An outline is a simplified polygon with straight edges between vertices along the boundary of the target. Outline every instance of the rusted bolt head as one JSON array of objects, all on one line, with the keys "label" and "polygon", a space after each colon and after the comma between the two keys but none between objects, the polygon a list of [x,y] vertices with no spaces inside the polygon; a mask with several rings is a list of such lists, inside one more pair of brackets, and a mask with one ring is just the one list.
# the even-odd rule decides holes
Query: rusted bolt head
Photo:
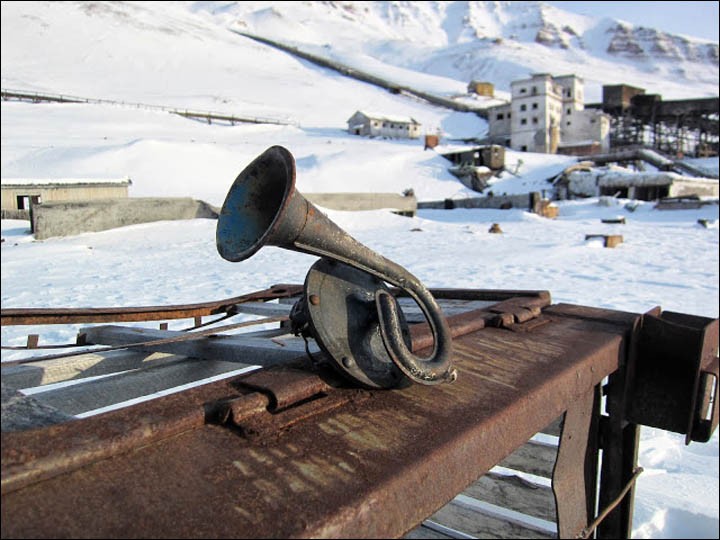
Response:
[{"label": "rusted bolt head", "polygon": [[315,305],[319,305],[320,301],[320,299],[318,295],[313,294],[309,296],[309,300],[310,304]]}]

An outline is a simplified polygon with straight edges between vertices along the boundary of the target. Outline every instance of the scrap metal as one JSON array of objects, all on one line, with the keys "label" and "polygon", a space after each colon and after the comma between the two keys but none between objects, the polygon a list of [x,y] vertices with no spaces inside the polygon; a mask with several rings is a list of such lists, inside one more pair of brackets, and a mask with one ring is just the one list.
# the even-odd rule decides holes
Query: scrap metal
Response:
[{"label": "scrap metal", "polygon": [[[434,290],[438,297],[498,300],[488,308],[448,317],[454,342],[454,361],[460,375],[453,384],[428,387],[416,384],[396,391],[355,388],[330,368],[303,355],[285,365],[205,385],[123,409],[39,429],[2,433],[2,537],[276,537],[399,537],[408,532],[557,417],[565,415],[553,480],[560,537],[587,535],[597,526],[597,538],[630,537],[634,481],[637,471],[638,422],[647,422],[688,435],[690,441],[703,440],[718,427],[716,388],[718,319],[684,318],[657,309],[639,314],[551,302],[547,292]],[[661,392],[661,386],[675,392],[673,402],[684,405],[676,411],[649,412],[637,401]],[[434,339],[426,323],[411,325],[412,350],[421,353]],[[642,366],[658,357],[657,339],[669,347],[661,366],[666,375],[647,380]],[[671,387],[679,370],[690,383]],[[604,412],[600,404],[603,391],[608,396]]]}]

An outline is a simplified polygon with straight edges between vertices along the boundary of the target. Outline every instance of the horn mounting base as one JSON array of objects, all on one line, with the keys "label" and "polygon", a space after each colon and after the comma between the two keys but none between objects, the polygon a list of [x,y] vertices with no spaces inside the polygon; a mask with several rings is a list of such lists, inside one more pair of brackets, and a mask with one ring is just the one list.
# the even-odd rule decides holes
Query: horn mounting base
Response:
[{"label": "horn mounting base", "polygon": [[[395,364],[386,351],[380,331],[378,312],[374,295],[378,289],[389,290],[382,281],[370,274],[341,262],[323,257],[310,268],[305,280],[303,298],[294,305],[291,316],[293,327],[296,333],[310,334],[341,374],[364,387],[373,388],[396,388],[410,385],[411,381]],[[409,328],[399,309],[402,336],[409,349],[411,344]]]}]

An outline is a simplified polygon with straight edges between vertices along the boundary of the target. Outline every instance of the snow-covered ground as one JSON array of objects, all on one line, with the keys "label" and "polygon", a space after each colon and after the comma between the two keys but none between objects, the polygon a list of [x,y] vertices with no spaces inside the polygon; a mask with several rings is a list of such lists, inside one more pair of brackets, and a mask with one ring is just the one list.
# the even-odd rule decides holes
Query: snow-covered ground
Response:
[{"label": "snow-covered ground", "polygon": [[[369,139],[348,135],[345,122],[355,111],[364,109],[417,118],[429,134],[441,129],[447,139],[478,136],[488,124],[475,115],[452,112],[345,78],[231,33],[214,17],[226,3],[28,3],[2,2],[2,86],[6,87],[236,113],[292,120],[293,125],[209,125],[158,111],[110,105],[1,103],[2,178],[131,178],[130,196],[190,196],[219,206],[238,172],[267,147],[277,144],[287,147],[297,160],[297,186],[300,192],[396,192],[411,188],[421,201],[474,196],[447,171],[449,162],[417,141]],[[630,211],[622,199],[609,206],[588,199],[558,203],[561,215],[553,221],[519,210],[423,210],[413,219],[381,211],[350,213],[327,210],[331,218],[364,244],[409,269],[429,287],[547,289],[556,301],[642,313],[654,307],[709,317],[719,317],[718,205],[695,210],[657,211],[647,202]],[[198,302],[242,294],[277,283],[301,283],[315,258],[269,246],[240,264],[222,260],[215,249],[215,221],[201,219],[138,225],[113,230],[35,242],[26,221],[2,220],[2,307],[58,307],[127,306]],[[643,427],[639,459],[646,472],[638,480],[633,536],[637,538],[718,538],[718,434],[707,444],[684,445],[682,436]],[[548,180],[576,161],[573,157],[507,152],[507,165],[519,178],[507,173],[492,182],[494,194],[548,190]],[[72,342],[78,329],[47,327],[36,328],[43,342]],[[583,240],[588,233],[623,234],[624,243],[611,250]],[[2,327],[2,344],[23,345],[25,329]],[[329,42],[343,43],[336,28],[327,24],[323,30]],[[600,218],[626,217],[626,225],[602,224]],[[406,85],[414,83],[411,71],[396,72]],[[504,234],[488,234],[491,223],[499,223]],[[696,95],[688,84],[686,98],[707,93],[706,84]],[[2,359],[16,358],[20,353],[3,350]],[[464,85],[448,79],[449,93]],[[571,54],[561,73],[572,72]],[[583,72],[587,77],[595,64],[585,62]],[[246,10],[249,1],[227,9]],[[710,228],[699,226],[697,219],[708,219]],[[717,171],[717,159],[705,166]]]},{"label": "snow-covered ground", "polygon": [[[631,213],[622,206],[600,206],[596,198],[577,202],[560,203],[560,218],[551,221],[520,210],[424,210],[412,219],[381,211],[354,213],[327,211],[331,218],[364,244],[408,268],[429,287],[548,289],[555,301],[643,313],[658,304],[665,309],[718,318],[718,206],[713,204],[700,210],[659,211],[644,203]],[[215,249],[215,220],[160,222],[37,242],[29,234],[28,221],[2,221],[2,307],[91,306],[129,306],[193,302],[239,295],[277,283],[301,283],[315,257],[268,246],[246,261],[232,264],[220,258]],[[633,534],[634,538],[718,538],[718,432],[708,444],[693,443],[686,448],[682,436],[651,428],[642,428],[639,463],[645,470],[637,485]],[[37,327],[43,342],[73,342],[78,328]],[[622,233],[625,242],[612,250],[584,240],[586,233]],[[2,343],[18,345],[25,343],[21,328],[2,327]],[[600,218],[626,217],[626,225],[601,224]],[[503,235],[487,233],[491,223],[500,223]],[[702,217],[715,225],[706,229],[696,222]],[[4,352],[3,359],[20,356]]]}]

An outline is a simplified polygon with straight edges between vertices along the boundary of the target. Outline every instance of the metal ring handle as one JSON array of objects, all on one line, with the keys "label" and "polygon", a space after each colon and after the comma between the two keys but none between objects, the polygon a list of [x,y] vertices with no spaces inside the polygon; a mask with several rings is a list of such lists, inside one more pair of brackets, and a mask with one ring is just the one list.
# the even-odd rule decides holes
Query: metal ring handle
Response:
[{"label": "metal ring handle", "polygon": [[376,290],[375,298],[379,319],[379,325],[384,345],[391,359],[403,373],[415,382],[426,385],[431,385],[447,382],[453,382],[457,377],[457,370],[452,367],[452,351],[450,330],[434,298],[426,290],[414,291],[406,289],[412,298],[417,302],[424,314],[430,326],[434,340],[432,355],[427,359],[421,359],[415,356],[407,347],[403,341],[397,303],[395,299],[389,292],[382,290]]}]

